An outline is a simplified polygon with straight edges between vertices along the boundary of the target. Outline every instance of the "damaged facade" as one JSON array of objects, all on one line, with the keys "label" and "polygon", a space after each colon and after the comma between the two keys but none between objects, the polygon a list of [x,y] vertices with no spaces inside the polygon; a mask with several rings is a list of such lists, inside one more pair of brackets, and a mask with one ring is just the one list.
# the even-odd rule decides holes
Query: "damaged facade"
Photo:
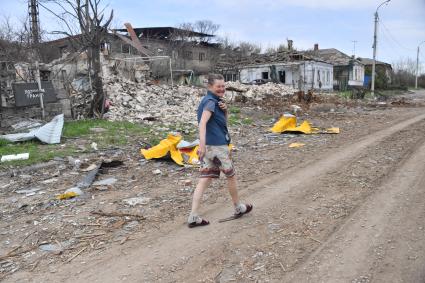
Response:
[{"label": "damaged facade", "polygon": [[221,70],[227,80],[232,81],[239,80],[243,83],[252,84],[267,82],[272,82],[286,85],[299,90],[305,91],[312,89],[330,91],[333,89],[333,67],[330,63],[301,54],[295,51],[283,51],[272,54],[252,54],[249,59],[236,63],[232,69]]},{"label": "damaged facade", "polygon": [[351,87],[362,87],[364,83],[364,78],[365,70],[364,65],[361,61],[354,58],[334,48],[326,49],[319,49],[318,44],[315,44],[313,51],[306,51],[302,53],[329,63],[333,65],[333,88],[336,90],[346,90]]}]

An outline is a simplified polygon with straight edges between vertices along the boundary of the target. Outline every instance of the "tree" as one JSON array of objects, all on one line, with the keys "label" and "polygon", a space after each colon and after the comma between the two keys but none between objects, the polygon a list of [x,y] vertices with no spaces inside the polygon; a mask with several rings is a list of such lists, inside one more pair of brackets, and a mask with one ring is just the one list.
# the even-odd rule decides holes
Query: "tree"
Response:
[{"label": "tree", "polygon": [[392,63],[394,73],[393,78],[393,84],[406,87],[410,86],[414,86],[415,81],[416,67],[416,61],[410,58],[400,58],[400,59]]},{"label": "tree", "polygon": [[51,9],[40,3],[40,5],[53,14],[65,24],[67,30],[57,31],[53,33],[65,35],[79,47],[80,51],[86,51],[89,64],[89,73],[93,75],[92,84],[94,92],[94,96],[91,103],[89,115],[94,116],[102,117],[104,97],[102,76],[101,75],[100,52],[101,45],[105,40],[110,25],[113,18],[113,10],[110,11],[109,16],[105,17],[105,7],[101,5],[102,0],[44,0],[43,3],[52,3],[60,7],[61,13],[56,13]]},{"label": "tree", "polygon": [[260,53],[261,51],[261,45],[256,44],[245,41],[241,41],[239,44],[238,48],[240,52],[241,52],[243,56],[249,56],[254,53]]}]

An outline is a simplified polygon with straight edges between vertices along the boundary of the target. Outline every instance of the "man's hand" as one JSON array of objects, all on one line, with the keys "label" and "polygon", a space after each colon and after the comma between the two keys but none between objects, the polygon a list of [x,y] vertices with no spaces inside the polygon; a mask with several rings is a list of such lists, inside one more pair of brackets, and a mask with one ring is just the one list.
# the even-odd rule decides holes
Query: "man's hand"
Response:
[{"label": "man's hand", "polygon": [[221,101],[219,101],[218,104],[221,109],[225,112],[227,112],[227,106],[225,102]]},{"label": "man's hand", "polygon": [[201,144],[200,143],[197,153],[200,161],[202,161],[203,157],[205,156],[206,150],[206,146]]}]

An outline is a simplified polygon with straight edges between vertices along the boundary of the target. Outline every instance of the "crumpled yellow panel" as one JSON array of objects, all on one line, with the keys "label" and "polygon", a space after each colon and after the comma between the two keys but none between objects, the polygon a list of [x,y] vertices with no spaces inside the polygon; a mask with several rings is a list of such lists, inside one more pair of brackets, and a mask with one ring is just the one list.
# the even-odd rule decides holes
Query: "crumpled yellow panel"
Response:
[{"label": "crumpled yellow panel", "polygon": [[171,154],[171,158],[177,163],[183,165],[183,159],[180,152],[176,149],[176,145],[179,143],[182,138],[182,136],[177,135],[169,134],[166,139],[162,140],[161,140],[159,144],[149,149],[141,149],[141,153],[147,160],[157,158],[161,158],[165,156],[170,152]]},{"label": "crumpled yellow panel", "polygon": [[275,133],[282,133],[286,131],[288,129],[295,128],[296,126],[297,121],[295,116],[291,117],[288,117],[282,116],[274,125],[271,129],[272,132]]},{"label": "crumpled yellow panel", "polygon": [[295,116],[293,117],[288,117],[282,116],[279,121],[278,120],[270,130],[274,133],[295,132],[301,132],[305,134],[312,134],[315,129],[311,127],[311,125],[308,121],[304,121],[301,125],[297,127],[297,120]]}]

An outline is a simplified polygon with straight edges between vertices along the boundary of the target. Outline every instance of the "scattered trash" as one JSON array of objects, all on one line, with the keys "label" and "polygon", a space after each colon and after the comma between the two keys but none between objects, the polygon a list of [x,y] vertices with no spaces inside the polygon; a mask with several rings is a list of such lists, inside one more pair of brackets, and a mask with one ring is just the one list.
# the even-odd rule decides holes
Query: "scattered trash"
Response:
[{"label": "scattered trash", "polygon": [[76,187],[72,187],[74,188],[67,189],[64,193],[57,196],[57,199],[61,200],[73,198],[77,196],[79,196],[83,194],[83,192],[80,188]]},{"label": "scattered trash", "polygon": [[297,126],[297,117],[291,114],[284,114],[274,125],[270,130],[274,133],[295,132],[297,132],[307,134],[311,134],[313,131],[312,127],[308,121],[304,121],[300,126]]},{"label": "scattered trash", "polygon": [[63,252],[63,248],[61,246],[48,243],[44,244],[39,245],[39,249],[43,251],[51,252],[57,255],[62,253]]},{"label": "scattered trash", "polygon": [[135,206],[139,204],[144,205],[148,204],[150,202],[150,198],[144,197],[135,197],[133,198],[125,199],[122,201],[130,206]]},{"label": "scattered trash", "polygon": [[310,122],[306,121],[302,122],[298,127],[297,124],[297,119],[295,115],[289,114],[284,114],[274,125],[270,130],[274,133],[292,133],[315,134],[340,134],[340,129],[335,127],[324,129],[316,128],[311,126]]},{"label": "scattered trash", "polygon": [[0,139],[5,139],[11,142],[17,142],[31,140],[36,138],[45,143],[50,144],[56,144],[60,143],[60,138],[61,138],[64,121],[64,116],[65,115],[61,114],[54,117],[52,121],[39,128],[32,130],[28,133],[23,133],[11,134],[0,136]]},{"label": "scattered trash", "polygon": [[199,139],[196,140],[192,142],[188,142],[184,140],[180,141],[177,146],[177,149],[184,149],[193,148],[199,145]]},{"label": "scattered trash", "polygon": [[99,166],[95,164],[92,164],[88,166],[88,167],[80,169],[82,170],[80,171],[87,172],[91,171],[97,168]]},{"label": "scattered trash", "polygon": [[25,194],[28,198],[28,196],[32,196],[36,194],[35,193],[41,190],[40,188],[31,188],[27,189],[17,190],[16,193],[21,194]]},{"label": "scattered trash", "polygon": [[118,181],[116,178],[112,177],[110,178],[109,178],[97,181],[92,184],[94,186],[107,186],[112,185]]},{"label": "scattered trash", "polygon": [[93,142],[91,144],[91,148],[96,151],[98,150],[98,148],[97,145],[98,147],[97,143]]},{"label": "scattered trash", "polygon": [[302,143],[291,143],[289,146],[289,148],[297,148],[302,147],[306,144]]},{"label": "scattered trash", "polygon": [[291,109],[295,116],[296,115],[297,115],[299,111],[300,113],[302,110],[302,108],[300,106],[296,105],[291,105]]},{"label": "scattered trash", "polygon": [[158,175],[162,174],[162,171],[159,169],[155,169],[157,170],[153,170],[152,172],[154,175]]},{"label": "scattered trash", "polygon": [[[159,144],[148,149],[141,149],[141,153],[143,157],[147,160],[164,158],[168,156],[176,163],[179,165],[199,165],[199,158],[197,153],[199,145],[199,139],[192,142],[189,142],[182,140],[182,136],[178,134],[170,133],[166,139],[162,140]],[[233,149],[233,145],[229,145],[229,150]]]},{"label": "scattered trash", "polygon": [[162,158],[170,154],[172,159],[179,165],[183,165],[183,158],[181,154],[177,149],[176,146],[182,139],[182,135],[172,134],[170,133],[167,138],[163,140],[157,145],[149,149],[141,149],[141,153],[147,160],[151,159],[155,159]]},{"label": "scattered trash", "polygon": [[42,126],[43,124],[39,121],[33,119],[29,119],[27,120],[18,122],[18,123],[11,125],[14,131],[22,131],[37,128]]},{"label": "scattered trash", "polygon": [[29,153],[20,153],[22,154],[5,155],[2,156],[0,162],[16,161],[19,160],[25,160],[29,159]]}]

